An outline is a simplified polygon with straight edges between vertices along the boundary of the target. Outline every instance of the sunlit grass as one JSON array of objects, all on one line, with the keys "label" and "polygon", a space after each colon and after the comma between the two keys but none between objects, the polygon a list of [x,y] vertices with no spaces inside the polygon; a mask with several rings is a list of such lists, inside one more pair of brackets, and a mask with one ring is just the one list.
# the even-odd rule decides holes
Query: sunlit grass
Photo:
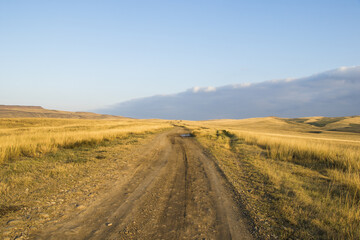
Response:
[{"label": "sunlit grass", "polygon": [[[129,119],[107,120],[82,120],[60,119],[0,119],[0,226],[7,226],[7,222],[12,219],[21,219],[25,221],[11,230],[11,235],[13,239],[19,234],[24,234],[25,229],[40,227],[40,222],[45,221],[39,214],[45,212],[52,214],[57,219],[61,213],[55,208],[48,208],[52,203],[61,204],[60,200],[71,204],[82,191],[101,184],[99,188],[122,176],[120,169],[137,160],[132,158],[132,153],[140,154],[136,149],[142,144],[146,143],[152,139],[154,133],[158,133],[172,127],[169,121],[157,120],[137,120]],[[0,237],[5,228],[0,227]],[[88,193],[82,197],[89,199]],[[27,215],[31,215],[31,219],[26,219]],[[68,196],[65,200],[64,196]]]},{"label": "sunlit grass", "polygon": [[86,120],[54,119],[0,119],[0,163],[2,162],[14,160],[18,157],[23,156],[37,157],[49,152],[53,152],[62,147],[69,148],[83,144],[96,144],[103,141],[109,141],[126,134],[133,133],[141,133],[163,128],[170,127],[169,122],[158,120],[133,120],[129,119],[119,120]]},{"label": "sunlit grass", "polygon": [[[181,123],[192,129],[201,143],[209,148],[218,160],[219,165],[237,189],[247,200],[254,219],[259,218],[258,224],[272,223],[268,226],[264,224],[266,234],[274,233],[282,239],[294,238],[349,239],[360,239],[360,135],[356,133],[327,131],[332,127],[322,124],[320,128],[304,121],[290,121],[274,118],[259,119],[233,120],[223,120],[196,122],[187,121]],[[352,124],[351,119],[358,121],[358,118],[344,119],[334,123],[330,121],[329,124],[345,127]],[[309,120],[327,122],[323,119],[319,118]],[[263,196],[270,196],[271,205],[266,203],[270,199]]]}]

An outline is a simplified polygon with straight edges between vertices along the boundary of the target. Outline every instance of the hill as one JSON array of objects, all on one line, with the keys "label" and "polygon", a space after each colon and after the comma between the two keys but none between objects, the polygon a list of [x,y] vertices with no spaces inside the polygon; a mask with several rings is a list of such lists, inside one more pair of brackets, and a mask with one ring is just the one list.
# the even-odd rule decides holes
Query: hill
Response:
[{"label": "hill", "polygon": [[51,110],[45,109],[40,106],[28,106],[6,105],[0,105],[0,118],[56,118],[79,119],[120,119],[124,117],[103,114],[99,114],[87,112],[75,112],[65,111]]},{"label": "hill", "polygon": [[347,117],[316,117],[300,118],[288,119],[285,121],[294,123],[311,125],[316,127],[320,130],[331,131],[345,132],[360,133],[360,116],[349,116]]},{"label": "hill", "polygon": [[219,167],[240,196],[249,216],[253,219],[255,226],[267,236],[275,237],[262,237],[258,239],[360,239],[359,205],[360,201],[360,179],[359,175],[360,165],[360,137],[359,133],[360,121],[360,116],[344,117],[322,117],[318,116],[294,119],[271,117],[234,120],[229,119],[206,121],[173,121],[177,124],[183,125],[192,130],[192,135],[206,148],[207,152],[212,154]]},{"label": "hill", "polygon": [[359,140],[360,126],[360,116],[330,117],[315,116],[317,117],[291,118],[265,117],[263,118],[235,119],[222,119],[202,121],[177,121],[180,124],[195,126],[206,129],[207,127],[220,129],[248,131],[271,135],[288,134],[299,135],[309,137],[350,140],[354,138],[358,141]]}]

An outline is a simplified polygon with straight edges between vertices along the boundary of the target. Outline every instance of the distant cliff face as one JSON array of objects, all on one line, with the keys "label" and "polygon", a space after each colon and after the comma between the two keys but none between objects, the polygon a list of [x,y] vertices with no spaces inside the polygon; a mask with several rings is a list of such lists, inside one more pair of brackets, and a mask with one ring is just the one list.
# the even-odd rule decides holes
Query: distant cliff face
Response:
[{"label": "distant cliff face", "polygon": [[254,84],[243,84],[220,87],[216,88],[212,87],[201,88],[197,87],[184,92],[172,95],[165,95],[143,98],[117,104],[109,108],[100,110],[97,112],[140,118],[186,119],[191,120],[198,120],[228,118],[244,118],[274,116],[283,117],[321,116],[347,116],[360,114],[360,66],[356,67],[345,67],[304,78],[270,81]]}]

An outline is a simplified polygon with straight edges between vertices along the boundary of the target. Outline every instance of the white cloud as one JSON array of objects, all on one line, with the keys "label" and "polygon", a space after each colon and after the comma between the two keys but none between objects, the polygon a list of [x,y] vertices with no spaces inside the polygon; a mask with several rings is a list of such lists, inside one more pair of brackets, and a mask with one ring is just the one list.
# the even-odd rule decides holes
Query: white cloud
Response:
[{"label": "white cloud", "polygon": [[236,89],[237,88],[243,88],[248,87],[252,85],[252,83],[247,82],[245,83],[236,84],[232,85],[232,88]]},{"label": "white cloud", "polygon": [[343,66],[337,69],[337,70],[341,72],[344,72],[352,69],[355,70],[356,70],[357,67],[355,66]]},{"label": "white cloud", "polygon": [[210,86],[206,88],[204,88],[204,92],[214,92],[217,90],[215,89],[217,88]]},{"label": "white cloud", "polygon": [[207,87],[202,87],[204,88],[196,86],[192,88],[192,92],[194,93],[205,92],[212,92],[216,91],[216,88],[211,86]]},{"label": "white cloud", "polygon": [[283,81],[288,82],[290,82],[296,80],[296,78],[287,78]]},{"label": "white cloud", "polygon": [[193,87],[192,91],[195,93],[199,92],[201,89],[200,87],[196,86],[194,87]]},{"label": "white cloud", "polygon": [[[319,115],[328,116],[360,115],[360,66],[356,67],[344,67],[304,78],[276,80],[253,84],[245,83],[215,88],[216,87],[194,87],[189,91],[167,96],[155,96],[122,103],[118,104],[111,108],[101,111],[103,113],[114,114],[131,117],[144,118],[185,119],[193,120],[223,118],[242,118],[271,116],[288,117],[317,116]],[[200,94],[199,93],[207,93],[211,92],[213,94]]]}]

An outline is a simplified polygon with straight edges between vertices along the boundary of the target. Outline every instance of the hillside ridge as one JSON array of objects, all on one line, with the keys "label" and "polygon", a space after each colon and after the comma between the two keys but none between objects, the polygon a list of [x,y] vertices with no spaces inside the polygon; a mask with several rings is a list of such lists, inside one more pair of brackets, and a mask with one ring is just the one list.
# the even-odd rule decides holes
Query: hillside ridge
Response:
[{"label": "hillside ridge", "polygon": [[74,112],[68,111],[52,110],[46,109],[40,106],[32,106],[10,105],[0,105],[0,118],[59,118],[82,119],[122,119],[125,117],[103,114],[99,114],[88,112]]}]

